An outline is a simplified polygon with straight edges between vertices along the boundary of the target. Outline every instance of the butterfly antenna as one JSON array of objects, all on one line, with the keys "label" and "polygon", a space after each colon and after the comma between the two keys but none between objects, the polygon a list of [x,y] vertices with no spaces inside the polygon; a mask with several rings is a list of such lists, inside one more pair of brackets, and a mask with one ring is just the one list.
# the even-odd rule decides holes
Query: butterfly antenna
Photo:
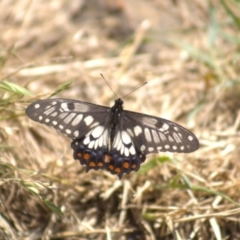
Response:
[{"label": "butterfly antenna", "polygon": [[108,86],[109,88],[113,93],[116,97],[117,99],[118,97],[116,93],[115,93],[107,81],[104,77],[103,74],[100,74],[102,78],[103,78],[105,82]]},{"label": "butterfly antenna", "polygon": [[142,87],[148,83],[149,82],[147,82],[143,83],[143,84],[139,86],[135,89],[129,93],[122,97],[122,99],[123,99],[128,96]]}]

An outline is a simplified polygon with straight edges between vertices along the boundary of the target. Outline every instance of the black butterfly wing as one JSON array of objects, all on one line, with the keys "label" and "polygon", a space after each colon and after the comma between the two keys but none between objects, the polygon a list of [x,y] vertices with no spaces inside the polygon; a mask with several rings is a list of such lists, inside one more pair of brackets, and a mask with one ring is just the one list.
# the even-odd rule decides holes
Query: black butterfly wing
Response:
[{"label": "black butterfly wing", "polygon": [[111,150],[112,160],[106,168],[109,171],[114,174],[118,174],[120,179],[124,173],[128,174],[132,171],[137,171],[145,160],[146,154],[153,153],[163,152],[167,151],[172,152],[182,152],[187,153],[192,152],[198,149],[199,145],[198,141],[194,134],[181,126],[173,122],[160,118],[139,113],[127,111],[123,111],[119,116],[119,121],[114,134],[114,139]]},{"label": "black butterfly wing", "polygon": [[73,155],[74,159],[79,160],[81,164],[86,166],[86,171],[92,169],[96,170],[101,169],[105,169],[112,172],[111,162],[113,162],[112,155],[110,155],[110,135],[111,119],[110,108],[93,104],[86,102],[79,101],[68,99],[59,99],[48,99],[35,102],[29,105],[26,110],[26,113],[28,117],[35,121],[52,127],[58,130],[72,139],[71,146],[73,150]]},{"label": "black butterfly wing", "polygon": [[176,123],[169,121],[165,119],[138,113],[129,111],[123,111],[123,122],[124,120],[123,128],[128,132],[132,139],[136,149],[143,154],[155,153],[162,152],[172,152],[187,153],[195,151],[199,148],[199,144],[198,140],[195,135],[188,130],[181,126]]},{"label": "black butterfly wing", "polygon": [[34,102],[27,107],[26,112],[27,116],[33,120],[40,123],[50,126],[58,130],[72,139],[77,139],[81,138],[87,134],[92,129],[99,125],[107,125],[110,120],[109,115],[110,108],[93,104],[86,102],[79,101],[68,99],[60,99],[56,98],[54,99],[50,99],[42,100]]}]

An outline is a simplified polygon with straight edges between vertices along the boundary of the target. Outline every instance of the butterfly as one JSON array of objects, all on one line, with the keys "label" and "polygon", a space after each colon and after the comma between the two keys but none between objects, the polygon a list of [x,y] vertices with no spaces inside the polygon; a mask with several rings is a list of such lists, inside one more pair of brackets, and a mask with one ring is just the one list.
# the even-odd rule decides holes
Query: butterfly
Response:
[{"label": "butterfly", "polygon": [[147,153],[170,152],[189,153],[199,149],[199,142],[195,135],[188,130],[178,124],[162,118],[125,110],[123,108],[123,102],[121,98],[116,99],[114,104],[111,108],[77,100],[60,98],[54,99],[47,99],[34,102],[27,107],[26,113],[29,118],[35,121],[52,127],[58,130],[72,139],[71,147],[73,150],[73,155],[74,159],[79,160],[81,164],[86,166],[86,171],[104,169],[117,176],[121,179],[123,174],[128,174],[133,171],[138,171],[141,164],[145,161]]}]

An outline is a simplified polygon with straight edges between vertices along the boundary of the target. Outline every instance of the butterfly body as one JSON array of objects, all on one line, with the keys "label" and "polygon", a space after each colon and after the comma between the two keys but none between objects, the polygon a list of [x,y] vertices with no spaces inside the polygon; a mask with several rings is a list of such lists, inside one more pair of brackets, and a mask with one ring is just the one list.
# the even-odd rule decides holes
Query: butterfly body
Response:
[{"label": "butterfly body", "polygon": [[105,169],[113,174],[117,174],[120,179],[124,173],[128,174],[132,171],[137,171],[146,158],[146,154],[164,151],[188,153],[197,150],[199,146],[198,139],[189,131],[176,123],[160,118],[135,112],[127,111],[123,109],[123,101],[120,99],[115,100],[115,104],[110,108],[85,102],[69,99],[56,98],[37,101],[29,105],[25,112],[32,120],[54,127],[72,139],[71,147],[73,150],[73,155],[74,159],[79,160],[81,164],[86,166],[86,171],[93,170]]},{"label": "butterfly body", "polygon": [[110,122],[111,124],[110,136],[111,144],[112,145],[116,131],[116,128],[119,123],[121,115],[121,114],[123,111],[123,101],[121,99],[117,99],[115,102],[114,106],[111,109],[111,114],[112,114]]}]

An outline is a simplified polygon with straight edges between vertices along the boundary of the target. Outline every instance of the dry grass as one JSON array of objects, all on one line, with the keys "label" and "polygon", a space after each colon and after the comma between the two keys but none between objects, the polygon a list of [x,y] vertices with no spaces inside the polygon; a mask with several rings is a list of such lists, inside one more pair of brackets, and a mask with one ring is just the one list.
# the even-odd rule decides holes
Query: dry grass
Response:
[{"label": "dry grass", "polygon": [[[0,183],[0,239],[114,239],[126,240],[213,239],[240,239],[240,181],[240,154],[239,145],[240,103],[239,18],[239,2],[232,0],[226,4],[224,0],[164,1],[157,0],[103,1],[84,0],[80,1],[12,1],[2,0],[0,4],[0,70],[1,75],[0,90],[1,94],[0,105],[1,118],[0,137]],[[199,150],[190,154],[176,154],[162,153],[150,156],[139,172],[124,176],[121,181],[105,171],[91,171],[85,174],[85,168],[73,160],[70,145],[71,141],[54,130],[36,123],[26,117],[24,111],[27,105],[34,100],[46,98],[55,94],[60,97],[73,98],[109,106],[113,103],[114,95],[102,79],[99,73],[103,74],[119,97],[123,96],[148,80],[148,84],[125,99],[125,109],[156,115],[175,121],[193,131],[200,138],[201,146]]]}]

